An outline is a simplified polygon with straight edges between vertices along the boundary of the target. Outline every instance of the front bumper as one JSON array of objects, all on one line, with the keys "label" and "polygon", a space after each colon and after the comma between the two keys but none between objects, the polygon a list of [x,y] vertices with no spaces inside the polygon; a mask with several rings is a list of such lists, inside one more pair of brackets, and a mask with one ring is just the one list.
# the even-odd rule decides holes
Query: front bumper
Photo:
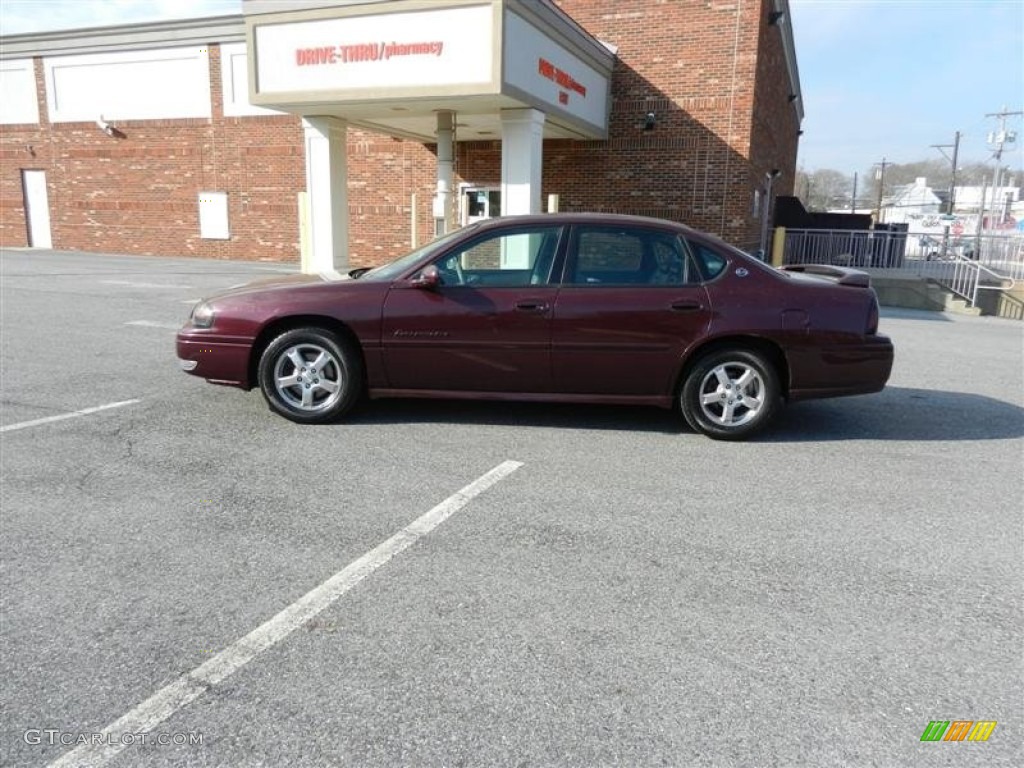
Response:
[{"label": "front bumper", "polygon": [[181,369],[191,375],[198,376],[215,383],[241,387],[247,389],[251,387],[249,379],[249,362],[253,340],[236,337],[222,336],[207,333],[194,329],[184,329],[177,334],[176,343],[177,358]]}]

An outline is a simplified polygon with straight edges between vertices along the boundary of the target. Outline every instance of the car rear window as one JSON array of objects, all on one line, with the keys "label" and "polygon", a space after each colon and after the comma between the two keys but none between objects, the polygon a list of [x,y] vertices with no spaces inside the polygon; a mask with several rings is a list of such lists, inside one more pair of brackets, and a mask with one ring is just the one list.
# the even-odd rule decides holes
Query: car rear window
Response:
[{"label": "car rear window", "polygon": [[687,241],[693,255],[702,278],[706,281],[714,279],[724,270],[728,262],[725,256],[705,245],[695,241]]},{"label": "car rear window", "polygon": [[685,250],[673,234],[651,229],[605,227],[596,225],[578,227],[567,280],[569,284],[636,285],[679,285],[688,281],[689,273]]}]

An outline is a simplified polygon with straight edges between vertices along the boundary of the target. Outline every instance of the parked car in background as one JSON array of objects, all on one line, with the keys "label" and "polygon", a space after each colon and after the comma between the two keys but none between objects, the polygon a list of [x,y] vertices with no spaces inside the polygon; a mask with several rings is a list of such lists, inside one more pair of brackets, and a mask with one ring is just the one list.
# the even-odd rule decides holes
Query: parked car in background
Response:
[{"label": "parked car in background", "polygon": [[339,419],[362,397],[431,397],[634,404],[677,407],[692,428],[715,439],[740,439],[763,428],[784,401],[878,392],[889,378],[894,354],[890,339],[878,333],[878,302],[865,273],[840,267],[805,265],[775,269],[711,236],[669,221],[629,216],[589,214],[550,214],[490,219],[462,228],[386,265],[342,274],[295,276],[238,287],[198,303],[177,337],[177,355],[184,370],[213,382],[261,390],[271,409],[298,423],[321,423]]}]

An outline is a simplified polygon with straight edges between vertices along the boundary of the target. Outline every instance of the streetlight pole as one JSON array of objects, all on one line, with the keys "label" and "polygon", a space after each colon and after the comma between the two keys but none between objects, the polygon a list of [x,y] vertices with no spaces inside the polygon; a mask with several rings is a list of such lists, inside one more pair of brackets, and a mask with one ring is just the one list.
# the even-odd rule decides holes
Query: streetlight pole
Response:
[{"label": "streetlight pole", "polygon": [[772,189],[774,181],[780,176],[781,172],[779,169],[773,169],[765,174],[765,197],[763,205],[763,210],[760,243],[760,252],[763,261],[769,261],[767,251],[767,243],[769,227],[769,218],[771,210],[772,194]]}]

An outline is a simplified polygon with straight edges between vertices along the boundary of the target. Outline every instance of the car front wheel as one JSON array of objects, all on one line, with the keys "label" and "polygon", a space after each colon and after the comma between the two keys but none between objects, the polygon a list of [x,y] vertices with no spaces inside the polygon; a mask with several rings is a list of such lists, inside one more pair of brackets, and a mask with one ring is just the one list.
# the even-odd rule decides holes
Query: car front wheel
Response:
[{"label": "car front wheel", "polygon": [[737,440],[746,438],[765,426],[779,406],[781,395],[778,375],[773,365],[760,354],[751,350],[733,349],[714,352],[700,359],[689,372],[680,390],[680,404],[683,415],[694,429],[714,439]]},{"label": "car front wheel", "polygon": [[275,338],[265,349],[260,359],[258,375],[261,390],[271,409],[293,421],[301,423],[324,423],[336,419],[352,407],[359,395],[362,371],[359,355],[333,333],[320,328],[300,328],[288,331]]}]

